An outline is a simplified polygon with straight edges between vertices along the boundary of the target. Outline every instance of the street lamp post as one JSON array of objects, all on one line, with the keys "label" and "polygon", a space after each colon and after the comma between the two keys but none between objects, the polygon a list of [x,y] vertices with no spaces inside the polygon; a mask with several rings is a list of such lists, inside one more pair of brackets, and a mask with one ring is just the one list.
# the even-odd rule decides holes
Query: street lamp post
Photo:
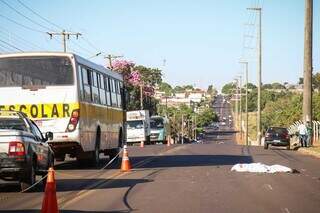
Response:
[{"label": "street lamp post", "polygon": [[247,8],[248,10],[252,10],[258,12],[259,17],[258,36],[258,91],[257,110],[257,139],[258,145],[261,145],[261,86],[262,60],[262,32],[261,27],[262,23],[261,19],[262,9],[261,7],[256,7],[252,8]]}]

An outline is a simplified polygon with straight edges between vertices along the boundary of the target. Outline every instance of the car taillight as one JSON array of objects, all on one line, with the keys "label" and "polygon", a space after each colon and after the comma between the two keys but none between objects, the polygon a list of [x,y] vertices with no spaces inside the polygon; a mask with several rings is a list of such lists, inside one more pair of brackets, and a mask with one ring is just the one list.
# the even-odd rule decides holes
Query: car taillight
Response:
[{"label": "car taillight", "polygon": [[289,139],[290,135],[289,137],[289,134],[285,133],[284,135],[283,133],[283,137],[286,139]]},{"label": "car taillight", "polygon": [[66,131],[69,132],[74,131],[76,127],[79,120],[80,115],[79,113],[79,109],[75,109],[77,110],[73,110],[71,114],[71,117],[68,124],[67,129]]},{"label": "car taillight", "polygon": [[13,141],[9,143],[9,150],[8,152],[9,156],[24,156],[25,154],[25,148],[23,143],[19,141]]}]

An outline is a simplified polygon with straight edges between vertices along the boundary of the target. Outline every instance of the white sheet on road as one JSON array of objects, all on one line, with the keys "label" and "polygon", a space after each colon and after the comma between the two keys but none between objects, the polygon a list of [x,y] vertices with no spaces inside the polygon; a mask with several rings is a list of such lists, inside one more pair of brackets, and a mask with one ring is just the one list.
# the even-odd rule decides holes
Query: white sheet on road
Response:
[{"label": "white sheet on road", "polygon": [[271,173],[284,172],[288,172],[292,173],[293,171],[292,169],[285,166],[279,165],[273,165],[269,166],[261,163],[252,163],[248,164],[238,164],[234,165],[231,169],[231,171],[243,172],[262,173]]}]

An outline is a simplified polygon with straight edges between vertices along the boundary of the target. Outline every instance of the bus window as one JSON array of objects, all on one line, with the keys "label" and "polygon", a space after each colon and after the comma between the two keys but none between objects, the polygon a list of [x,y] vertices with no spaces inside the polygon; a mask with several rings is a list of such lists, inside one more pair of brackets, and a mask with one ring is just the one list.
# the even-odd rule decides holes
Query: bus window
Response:
[{"label": "bus window", "polygon": [[104,78],[102,74],[98,74],[99,92],[100,96],[100,100],[101,104],[106,105],[106,96],[104,82]]},{"label": "bus window", "polygon": [[108,106],[111,106],[111,98],[110,89],[110,85],[109,78],[107,77],[105,77],[105,85],[106,97],[106,101]]},{"label": "bus window", "polygon": [[79,94],[80,100],[83,100],[84,99],[83,86],[82,76],[82,72],[81,70],[82,68],[79,64],[78,66],[78,70],[77,70],[79,81],[78,85],[79,89]]},{"label": "bus window", "polygon": [[82,67],[82,76],[83,80],[84,94],[84,99],[82,100],[89,102],[93,101],[92,100],[91,91],[90,82],[91,84],[91,75],[90,70],[86,69],[87,68]]},{"label": "bus window", "polygon": [[121,108],[122,106],[121,94],[121,90],[120,81],[116,81],[116,85],[117,89],[116,93],[117,95],[117,99],[118,107]]},{"label": "bus window", "polygon": [[[73,68],[69,58],[65,57],[47,56],[27,56],[25,57],[20,57],[2,58],[0,62],[0,87],[17,87],[33,85],[44,86],[49,86],[46,84],[42,84],[47,82],[51,85],[74,85],[73,72]],[[20,76],[16,78],[14,76]]]},{"label": "bus window", "polygon": [[114,79],[110,79],[111,81],[111,86],[110,84],[111,88],[111,95],[112,105],[113,107],[117,107],[117,101],[116,92],[115,81]]},{"label": "bus window", "polygon": [[92,73],[92,86],[91,84],[92,92],[92,98],[94,103],[100,103],[100,100],[99,93],[97,79],[98,81],[97,77],[97,73],[94,71],[90,72]]}]

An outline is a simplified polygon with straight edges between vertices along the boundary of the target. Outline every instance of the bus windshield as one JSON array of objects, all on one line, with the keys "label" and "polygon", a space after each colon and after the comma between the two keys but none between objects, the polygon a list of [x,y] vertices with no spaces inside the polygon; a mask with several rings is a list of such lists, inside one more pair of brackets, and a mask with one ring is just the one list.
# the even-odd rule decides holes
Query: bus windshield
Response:
[{"label": "bus windshield", "polygon": [[38,86],[59,85],[72,85],[74,81],[71,61],[67,57],[49,56],[32,56],[28,57],[20,57],[0,58],[0,87],[16,87],[38,85]]},{"label": "bus windshield", "polygon": [[138,120],[134,121],[127,121],[127,128],[130,129],[142,129],[143,127],[143,121],[141,120]]},{"label": "bus windshield", "polygon": [[160,129],[164,128],[163,121],[162,119],[151,119],[150,121],[150,125],[151,129]]}]

